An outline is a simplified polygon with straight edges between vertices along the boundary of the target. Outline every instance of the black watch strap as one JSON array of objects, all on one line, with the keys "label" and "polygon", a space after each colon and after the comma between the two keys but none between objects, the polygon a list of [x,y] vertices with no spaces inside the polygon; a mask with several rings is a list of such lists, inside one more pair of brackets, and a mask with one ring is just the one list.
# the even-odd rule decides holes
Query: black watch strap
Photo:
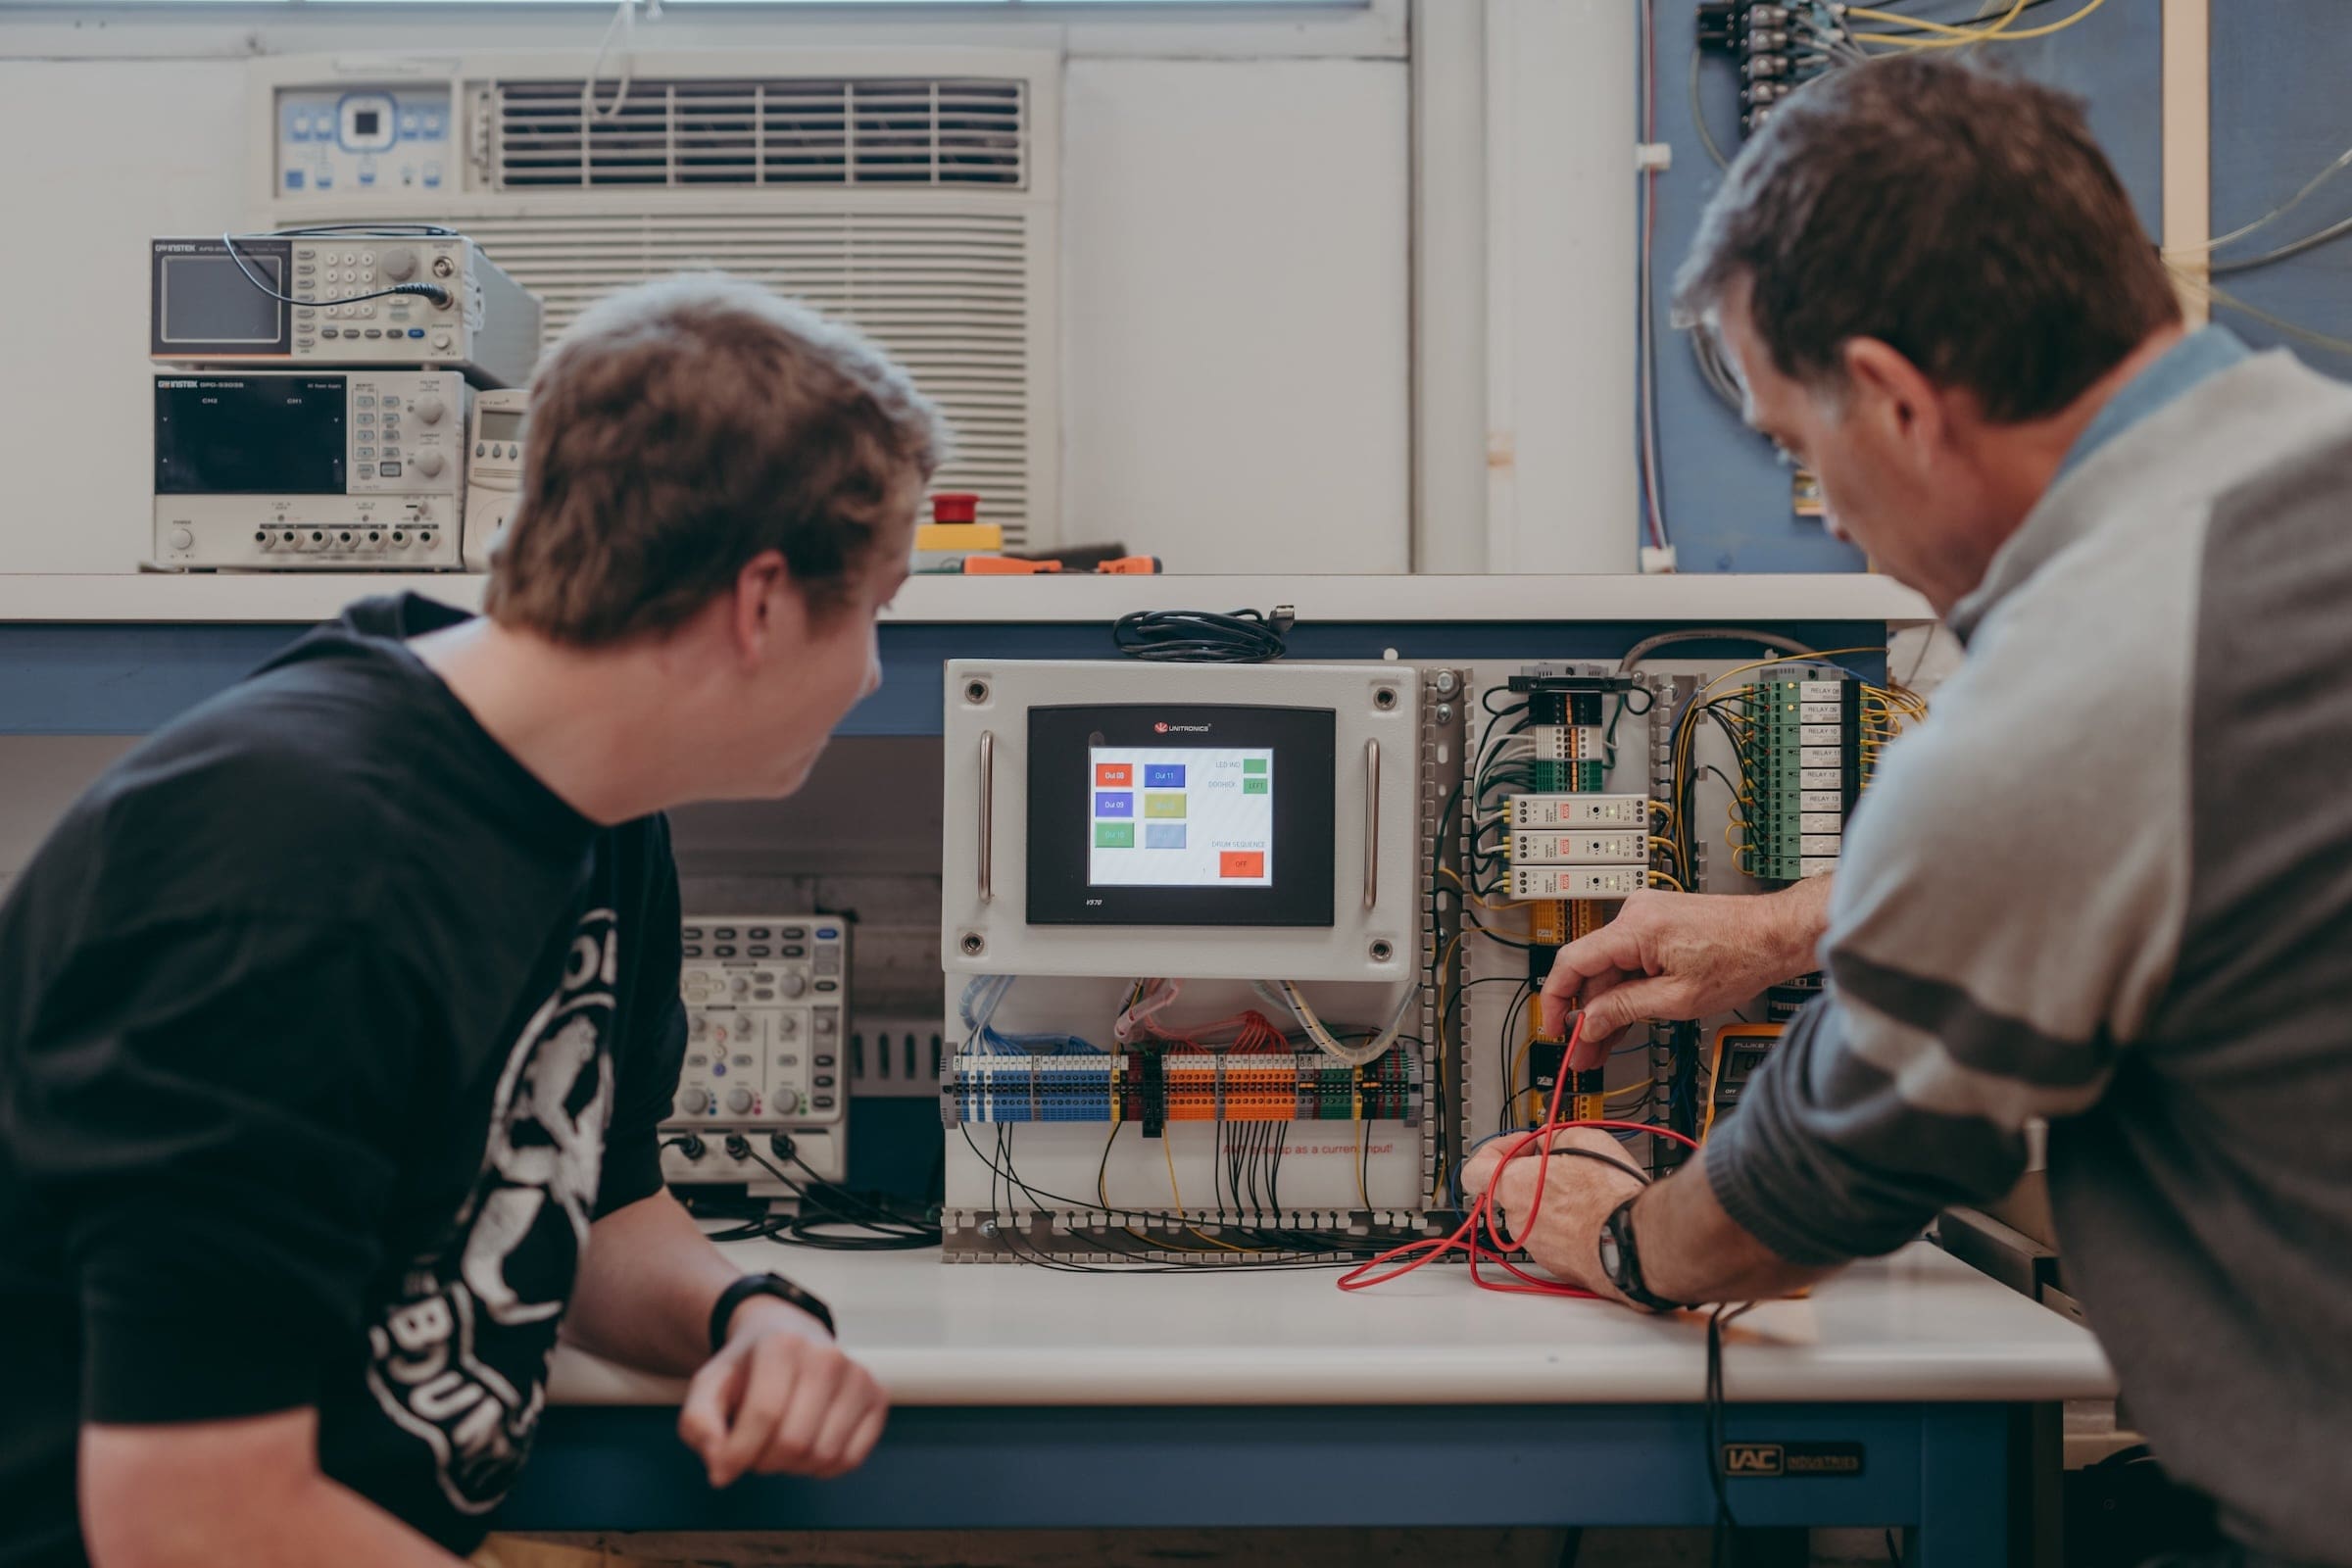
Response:
[{"label": "black watch strap", "polygon": [[820,1298],[773,1272],[744,1276],[725,1289],[714,1303],[710,1320],[710,1336],[712,1354],[725,1347],[733,1314],[744,1300],[754,1296],[769,1296],[785,1301],[814,1317],[830,1335],[836,1332],[832,1314]]},{"label": "black watch strap", "polygon": [[1668,1300],[1651,1292],[1644,1283],[1632,1222],[1634,1205],[1641,1195],[1637,1192],[1624,1200],[1609,1215],[1603,1225],[1607,1246],[1603,1260],[1611,1283],[1628,1299],[1648,1310],[1661,1312],[1683,1310],[1689,1303]]}]

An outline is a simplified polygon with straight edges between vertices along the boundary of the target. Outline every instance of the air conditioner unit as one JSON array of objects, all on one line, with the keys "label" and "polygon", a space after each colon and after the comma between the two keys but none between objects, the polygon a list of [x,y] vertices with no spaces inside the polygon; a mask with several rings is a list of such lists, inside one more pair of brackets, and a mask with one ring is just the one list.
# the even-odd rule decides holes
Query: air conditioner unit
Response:
[{"label": "air conditioner unit", "polygon": [[603,62],[585,50],[259,60],[251,65],[254,226],[390,221],[438,222],[462,229],[544,301],[551,340],[598,296],[652,276],[711,267],[756,279],[862,328],[907,368],[953,423],[956,447],[936,487],[973,492],[1015,548],[1058,542],[1058,54],[1030,50],[811,50],[643,52]]}]

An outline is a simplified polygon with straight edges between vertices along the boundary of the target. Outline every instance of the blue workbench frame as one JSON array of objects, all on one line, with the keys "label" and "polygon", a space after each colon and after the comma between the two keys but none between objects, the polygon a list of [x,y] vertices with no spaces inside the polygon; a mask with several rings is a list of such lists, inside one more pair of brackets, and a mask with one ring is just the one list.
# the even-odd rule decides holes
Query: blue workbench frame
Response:
[{"label": "blue workbench frame", "polygon": [[[1709,1526],[1715,1516],[1700,1405],[1304,1406],[1234,1407],[901,1407],[870,1462],[836,1482],[754,1477],[713,1493],[697,1458],[677,1441],[675,1410],[659,1407],[559,1407],[549,1410],[521,1483],[497,1518],[499,1529],[564,1532],[1179,1527]],[[1909,1568],[1977,1568],[2011,1560],[2013,1448],[2027,1425],[2024,1406],[1900,1404],[1732,1405],[1726,1427],[1733,1442],[1860,1442],[1866,1457],[1858,1478],[1736,1479],[1727,1485],[1739,1525],[1906,1528]]]},{"label": "blue workbench frame", "polygon": [[[224,689],[309,630],[293,624],[0,623],[0,735],[143,734]],[[943,729],[942,662],[953,658],[1085,659],[1116,657],[1102,623],[889,623],[880,628],[884,686],[854,710],[836,733],[843,736],[937,736]],[[1379,658],[1393,648],[1402,659],[1431,661],[1494,659],[1614,660],[1659,622],[1522,622],[1306,623],[1293,630],[1290,656],[1300,661]],[[1758,621],[1752,623],[1823,649],[1884,645],[1885,623]],[[1678,646],[1674,658],[1749,657],[1745,644]],[[1884,675],[1884,660],[1841,661],[1868,676]]]}]

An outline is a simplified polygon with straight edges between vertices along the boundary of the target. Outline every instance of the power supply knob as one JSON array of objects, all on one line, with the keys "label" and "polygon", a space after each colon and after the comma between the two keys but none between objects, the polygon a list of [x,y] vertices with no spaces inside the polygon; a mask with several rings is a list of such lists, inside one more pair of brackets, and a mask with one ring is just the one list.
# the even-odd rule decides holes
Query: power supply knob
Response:
[{"label": "power supply knob", "polygon": [[444,468],[444,460],[438,452],[428,450],[417,454],[414,461],[414,466],[420,474],[427,477],[437,476]]},{"label": "power supply knob", "polygon": [[183,527],[175,527],[171,531],[170,541],[174,550],[186,550],[192,547],[194,537],[190,529]]},{"label": "power supply knob", "polygon": [[706,1090],[699,1088],[689,1088],[681,1092],[678,1102],[683,1111],[690,1114],[706,1113],[711,1109],[712,1102],[710,1094]]},{"label": "power supply knob", "polygon": [[416,259],[414,251],[404,248],[394,248],[380,253],[378,263],[383,274],[394,281],[405,281],[415,275],[416,269]]},{"label": "power supply knob", "polygon": [[446,412],[445,404],[438,398],[427,397],[417,401],[414,406],[414,412],[420,422],[428,425],[438,423]]},{"label": "power supply knob", "polygon": [[728,1092],[726,1098],[726,1105],[729,1112],[737,1115],[749,1113],[753,1106],[753,1096],[749,1090],[742,1088],[735,1088]]},{"label": "power supply knob", "polygon": [[780,981],[780,988],[785,996],[797,998],[807,992],[808,982],[806,975],[794,972],[785,974]]}]

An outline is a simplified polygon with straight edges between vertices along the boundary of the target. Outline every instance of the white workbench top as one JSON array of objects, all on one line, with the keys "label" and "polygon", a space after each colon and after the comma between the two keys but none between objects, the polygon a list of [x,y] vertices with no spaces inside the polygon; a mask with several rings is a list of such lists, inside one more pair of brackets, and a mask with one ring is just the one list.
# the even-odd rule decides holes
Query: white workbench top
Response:
[{"label": "white workbench top", "polygon": [[[1336,1270],[1287,1274],[1075,1275],[1026,1265],[942,1264],[935,1252],[840,1254],[747,1241],[726,1249],[747,1270],[780,1271],[824,1296],[841,1321],[842,1338],[888,1386],[896,1402],[908,1405],[1557,1403],[1696,1402],[1704,1396],[1704,1316],[1646,1317],[1610,1304],[1479,1292],[1458,1266],[1434,1265],[1392,1285],[1352,1296],[1335,1289]],[[2090,1334],[1923,1243],[1827,1282],[1806,1298],[1767,1303],[1727,1331],[1726,1381],[1730,1398],[1745,1401],[2047,1401],[2113,1395],[2113,1376]],[[558,1352],[551,1394],[558,1404],[674,1404],[682,1386],[613,1367],[567,1347]]]},{"label": "white workbench top", "polygon": [[[1138,609],[1295,606],[1302,620],[1326,622],[1531,621],[1613,621],[1744,624],[1769,620],[1926,621],[1936,617],[1925,601],[1886,576],[1856,573],[1800,575],[1365,576],[1209,576],[1022,578],[916,577],[906,586],[887,619],[912,623],[1104,621]],[[484,578],[468,574],[206,573],[0,574],[0,622],[313,622],[330,617],[356,597],[412,589],[452,604],[478,608]]]}]

